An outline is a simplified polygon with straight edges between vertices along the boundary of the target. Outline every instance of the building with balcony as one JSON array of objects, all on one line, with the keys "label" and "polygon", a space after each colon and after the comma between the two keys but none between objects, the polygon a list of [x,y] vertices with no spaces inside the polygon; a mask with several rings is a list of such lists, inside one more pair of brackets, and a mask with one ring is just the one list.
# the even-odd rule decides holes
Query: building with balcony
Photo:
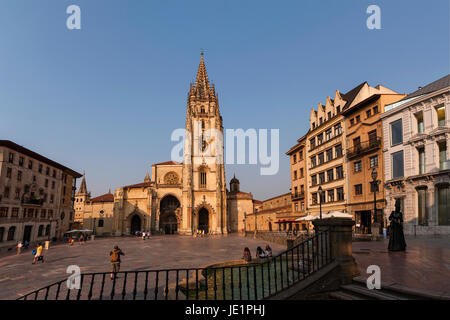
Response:
[{"label": "building with balcony", "polygon": [[[379,116],[384,112],[385,105],[399,101],[406,96],[382,86],[372,87],[365,82],[361,87],[353,103],[344,107],[342,113],[344,117],[344,129],[347,148],[345,158],[348,185],[347,200],[347,212],[352,214],[355,221],[355,232],[360,233],[382,233],[382,228],[386,223],[382,213],[385,207],[384,192],[384,179],[383,174],[384,170],[383,157],[382,124]],[[377,175],[375,182],[372,177],[372,173]],[[377,210],[375,216],[375,202]]]},{"label": "building with balcony", "polygon": [[306,148],[307,134],[297,141],[297,144],[289,150],[286,154],[290,157],[291,177],[291,190],[292,208],[292,212],[294,216],[299,218],[305,216],[307,213],[307,201],[306,197],[307,191],[307,181],[306,152]]},{"label": "building with balcony", "polygon": [[400,199],[404,216],[404,229],[406,234],[450,234],[450,172],[449,159],[450,131],[450,74],[410,94],[400,101],[386,106],[385,113],[380,116],[383,127],[383,148],[385,172],[386,206],[386,217],[394,208],[395,199]]},{"label": "building with balcony", "polygon": [[76,181],[81,175],[73,170],[13,142],[8,140],[0,140],[0,250],[4,250],[15,246],[18,241],[28,242],[32,243],[61,237],[69,229],[74,218],[73,204]]}]

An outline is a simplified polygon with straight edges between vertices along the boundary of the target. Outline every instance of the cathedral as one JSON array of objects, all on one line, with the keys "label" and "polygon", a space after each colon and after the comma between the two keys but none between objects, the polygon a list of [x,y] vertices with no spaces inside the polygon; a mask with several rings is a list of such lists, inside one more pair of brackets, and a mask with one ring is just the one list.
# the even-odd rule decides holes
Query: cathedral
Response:
[{"label": "cathedral", "polygon": [[87,189],[85,176],[75,197],[75,222],[89,229],[94,230],[97,235],[119,236],[133,234],[137,231],[151,231],[152,233],[193,235],[198,229],[208,234],[224,234],[243,231],[246,215],[254,211],[254,201],[251,193],[241,192],[239,181],[234,177],[230,182],[230,192],[226,188],[223,142],[223,121],[220,113],[218,96],[215,92],[214,84],[210,85],[202,53],[195,83],[191,84],[187,99],[185,136],[183,162],[168,161],[152,165],[151,178],[148,172],[142,183],[120,187],[114,192],[92,198]]}]

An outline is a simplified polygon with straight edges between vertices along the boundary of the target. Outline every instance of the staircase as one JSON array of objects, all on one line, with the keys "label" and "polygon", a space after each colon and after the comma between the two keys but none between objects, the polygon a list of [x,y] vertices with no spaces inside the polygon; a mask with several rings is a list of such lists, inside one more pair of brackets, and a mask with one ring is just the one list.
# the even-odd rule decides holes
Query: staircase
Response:
[{"label": "staircase", "polygon": [[449,300],[450,297],[436,293],[401,286],[397,284],[391,285],[382,285],[380,290],[375,289],[371,290],[367,288],[366,279],[362,277],[355,277],[350,285],[341,285],[339,290],[329,293],[329,298],[332,300]]}]

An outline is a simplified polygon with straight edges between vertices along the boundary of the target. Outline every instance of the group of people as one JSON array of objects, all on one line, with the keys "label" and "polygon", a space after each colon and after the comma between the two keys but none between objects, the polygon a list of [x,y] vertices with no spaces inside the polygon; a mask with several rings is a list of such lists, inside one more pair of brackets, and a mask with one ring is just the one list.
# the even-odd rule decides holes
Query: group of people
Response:
[{"label": "group of people", "polygon": [[146,231],[136,231],[135,234],[135,236],[140,237],[143,239],[141,240],[150,239],[150,235],[151,235],[149,231],[145,232]]},{"label": "group of people", "polygon": [[206,233],[205,234],[205,230],[201,229],[200,230],[198,229],[197,229],[194,235],[194,237],[205,237]]},{"label": "group of people", "polygon": [[27,249],[29,247],[29,243],[30,242],[26,241],[22,243],[22,241],[18,241],[16,245],[17,253],[17,255],[21,254],[21,253],[23,249]]},{"label": "group of people", "polygon": [[[256,252],[256,258],[265,259],[263,258],[268,258],[272,257],[272,251],[271,247],[267,244],[265,250],[264,250],[259,246],[257,247]],[[243,259],[247,262],[250,262],[252,259],[251,253],[249,248],[247,246],[244,250],[243,256],[242,259]]]}]

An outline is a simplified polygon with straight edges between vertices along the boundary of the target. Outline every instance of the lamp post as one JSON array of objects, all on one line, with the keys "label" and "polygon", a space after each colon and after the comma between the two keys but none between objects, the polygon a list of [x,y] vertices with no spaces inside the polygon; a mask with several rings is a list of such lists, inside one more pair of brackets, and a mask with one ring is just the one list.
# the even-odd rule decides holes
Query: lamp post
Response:
[{"label": "lamp post", "polygon": [[[371,175],[373,182],[374,203],[374,222],[377,222],[377,218],[376,217],[377,213],[376,204],[376,196],[377,178],[378,174],[376,168],[373,168]],[[371,234],[371,218],[369,218],[369,234]]]},{"label": "lamp post", "polygon": [[319,201],[320,211],[320,218],[322,221],[322,198],[323,190],[321,186],[319,186],[318,190],[319,194],[319,198],[320,202]]}]

